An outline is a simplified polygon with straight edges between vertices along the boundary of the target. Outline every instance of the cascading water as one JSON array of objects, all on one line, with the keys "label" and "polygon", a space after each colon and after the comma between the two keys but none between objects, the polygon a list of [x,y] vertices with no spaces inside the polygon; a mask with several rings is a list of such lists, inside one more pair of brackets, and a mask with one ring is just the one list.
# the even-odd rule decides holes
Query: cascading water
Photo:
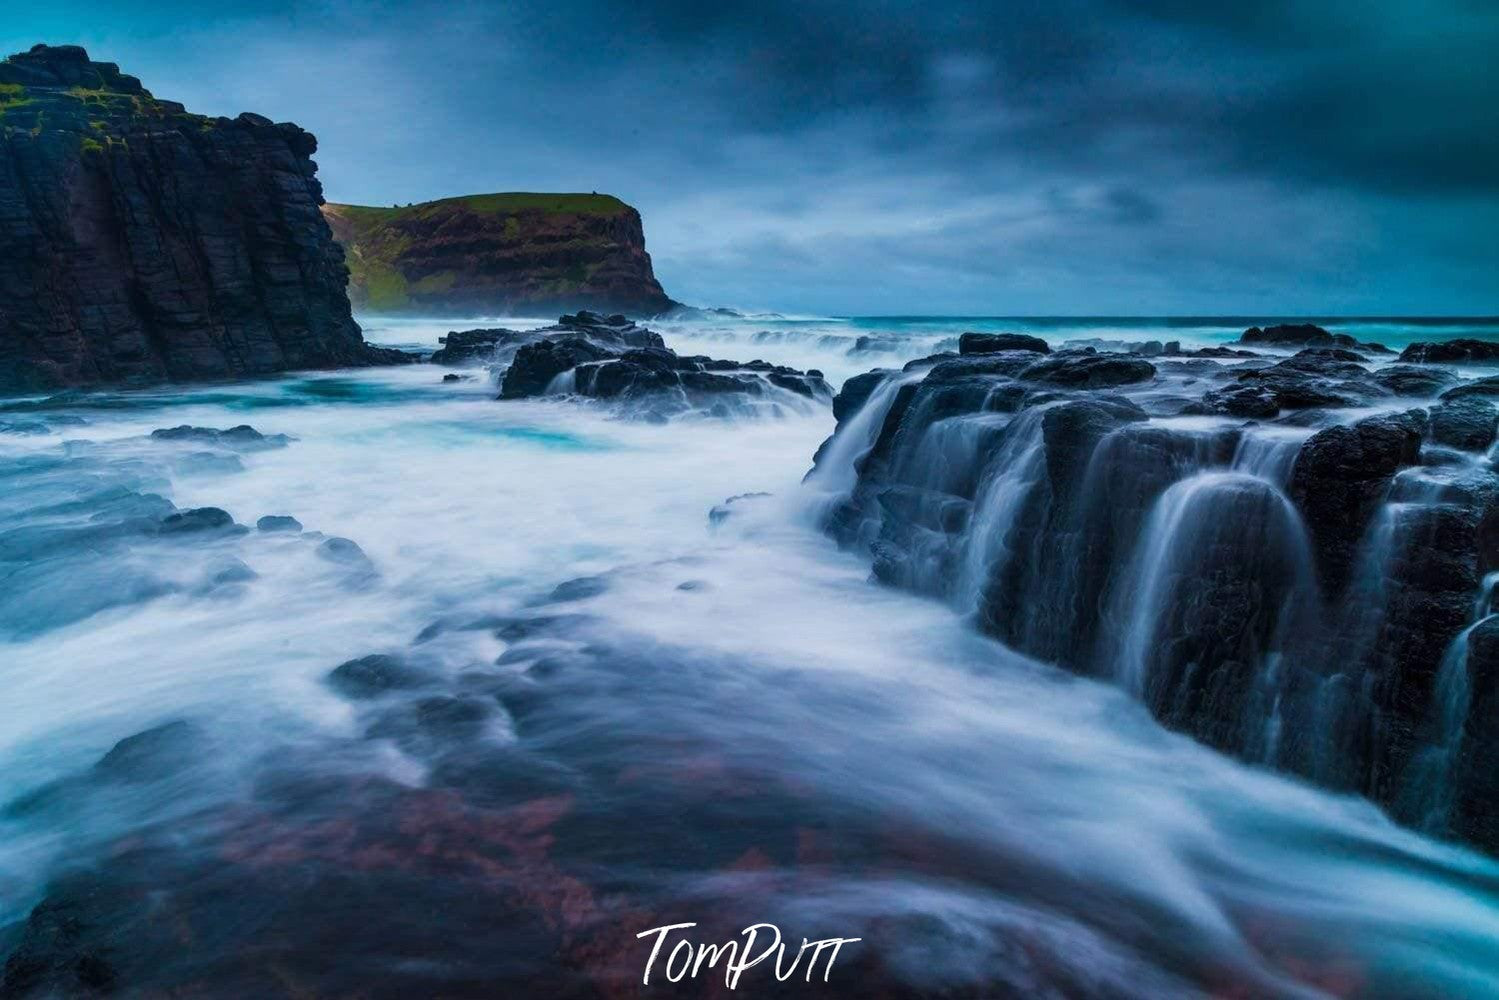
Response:
[{"label": "cascading water", "polygon": [[1463,731],[1470,711],[1469,637],[1496,613],[1495,601],[1499,580],[1499,571],[1485,576],[1474,604],[1471,624],[1455,637],[1445,652],[1438,672],[1431,714],[1432,742],[1417,754],[1406,776],[1402,812],[1412,817],[1419,828],[1435,835],[1449,834],[1454,788],[1454,772],[1462,747]]},{"label": "cascading water", "polygon": [[1245,428],[1241,435],[1229,466],[1234,470],[1262,478],[1279,489],[1284,489],[1288,481],[1298,452],[1311,432],[1298,428],[1257,428]]},{"label": "cascading water", "polygon": [[888,414],[901,388],[921,380],[925,373],[920,370],[893,375],[885,379],[871,394],[859,411],[838,428],[806,482],[821,493],[831,496],[835,501],[852,491],[858,480],[858,465],[869,453],[874,446]]},{"label": "cascading water", "polygon": [[1247,756],[1260,757],[1272,741],[1266,723],[1277,716],[1273,706],[1279,691],[1276,673],[1287,632],[1300,610],[1315,603],[1310,549],[1300,518],[1284,494],[1263,479],[1230,470],[1199,473],[1170,486],[1155,504],[1132,561],[1115,583],[1114,607],[1121,629],[1108,639],[1117,681],[1169,720],[1190,728],[1196,719],[1250,736],[1238,745]]},{"label": "cascading water", "polygon": [[1020,509],[1040,479],[1044,460],[1043,423],[1047,407],[1041,406],[1024,411],[1012,419],[994,456],[987,461],[986,468],[970,519],[960,543],[961,571],[953,592],[953,602],[961,614],[977,611],[985,587],[1002,561],[1010,557],[1005,543]]}]

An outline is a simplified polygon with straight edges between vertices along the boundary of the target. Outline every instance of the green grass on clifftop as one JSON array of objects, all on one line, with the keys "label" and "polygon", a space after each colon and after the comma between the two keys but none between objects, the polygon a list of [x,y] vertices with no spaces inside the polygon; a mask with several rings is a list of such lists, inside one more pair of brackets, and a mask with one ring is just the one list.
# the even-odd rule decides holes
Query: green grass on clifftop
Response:
[{"label": "green grass on clifftop", "polygon": [[484,215],[516,213],[530,211],[587,215],[616,215],[630,210],[628,205],[613,196],[597,194],[510,192],[462,196],[396,207],[361,206],[337,204],[329,205],[358,225],[393,222],[406,218],[420,218],[456,207]]}]

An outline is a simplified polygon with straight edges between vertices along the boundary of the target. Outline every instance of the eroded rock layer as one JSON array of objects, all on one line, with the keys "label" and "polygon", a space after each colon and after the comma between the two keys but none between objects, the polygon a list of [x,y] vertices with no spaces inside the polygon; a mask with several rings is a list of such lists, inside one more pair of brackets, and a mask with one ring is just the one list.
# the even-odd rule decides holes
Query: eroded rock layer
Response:
[{"label": "eroded rock layer", "polygon": [[93,62],[82,48],[39,46],[0,62],[0,389],[25,389],[131,381],[192,380],[401,360],[399,355],[367,346],[350,313],[343,256],[321,214],[314,137],[291,123],[276,124],[248,112],[234,119],[193,115],[175,102],[160,100],[113,64]]}]

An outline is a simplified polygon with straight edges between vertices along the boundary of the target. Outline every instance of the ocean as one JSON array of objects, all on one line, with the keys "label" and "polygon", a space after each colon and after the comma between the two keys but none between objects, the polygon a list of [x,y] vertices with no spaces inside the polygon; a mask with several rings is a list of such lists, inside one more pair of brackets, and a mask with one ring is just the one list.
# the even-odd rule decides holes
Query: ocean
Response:
[{"label": "ocean", "polygon": [[[1127,691],[1025,658],[971,629],[949,605],[871,583],[868,564],[819,531],[817,488],[802,483],[832,415],[644,424],[577,401],[498,401],[487,377],[444,384],[447,368],[422,364],[190,386],[0,399],[0,955],[25,937],[25,917],[43,898],[77,899],[76,919],[110,924],[111,962],[130,982],[254,993],[265,982],[297,982],[312,995],[494,995],[508,984],[548,984],[553,995],[632,995],[650,948],[636,934],[667,923],[698,922],[701,940],[722,940],[753,921],[774,922],[791,938],[856,937],[822,989],[932,995],[1418,997],[1499,995],[1499,861],[1395,825],[1370,803],[1237,762],[1160,727]],[[677,351],[822,369],[831,382],[943,349],[965,330],[1030,332],[1048,339],[1223,344],[1261,318],[790,318],[759,316],[651,323]],[[1499,338],[1499,320],[1327,320],[1324,326],[1397,349],[1418,339]],[[546,321],[365,318],[370,341],[431,350],[446,331]],[[328,676],[338,665],[369,656],[399,657],[413,675],[377,697],[352,697]],[[144,536],[136,524],[170,509],[219,508],[242,527]],[[155,429],[244,425],[268,440],[152,437]],[[302,531],[256,530],[266,515],[295,517]]]}]

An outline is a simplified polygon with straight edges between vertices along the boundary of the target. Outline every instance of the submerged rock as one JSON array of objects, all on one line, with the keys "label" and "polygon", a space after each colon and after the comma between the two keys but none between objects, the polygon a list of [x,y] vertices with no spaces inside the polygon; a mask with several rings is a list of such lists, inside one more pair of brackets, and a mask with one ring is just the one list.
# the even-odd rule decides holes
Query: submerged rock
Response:
[{"label": "submerged rock", "polygon": [[368,699],[390,692],[418,688],[432,680],[428,674],[411,666],[405,658],[384,654],[373,654],[344,662],[330,672],[327,679],[330,686],[346,697],[354,699]]},{"label": "submerged rock", "polygon": [[175,535],[226,531],[238,527],[228,513],[219,508],[211,507],[205,507],[174,512],[161,520],[158,530],[162,535]]},{"label": "submerged rock", "polygon": [[207,444],[243,451],[252,451],[284,447],[294,439],[284,434],[265,435],[248,425],[240,425],[224,430],[212,428],[181,425],[176,427],[153,430],[150,438],[161,441],[176,441]]}]

